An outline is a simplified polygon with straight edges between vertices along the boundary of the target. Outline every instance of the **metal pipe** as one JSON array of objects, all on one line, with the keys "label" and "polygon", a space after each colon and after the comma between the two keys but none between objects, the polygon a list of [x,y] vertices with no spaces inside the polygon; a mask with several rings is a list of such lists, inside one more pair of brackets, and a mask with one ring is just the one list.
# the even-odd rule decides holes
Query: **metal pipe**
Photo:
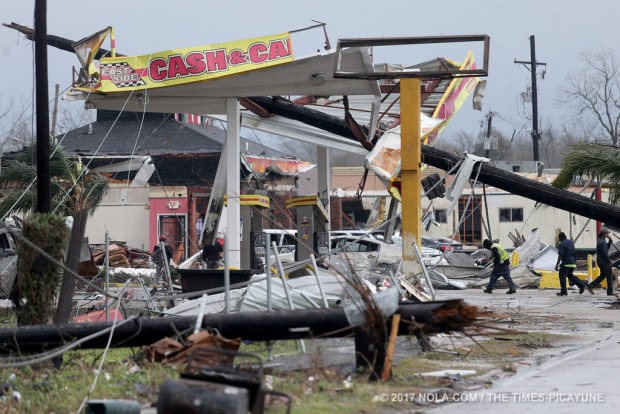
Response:
[{"label": "metal pipe", "polygon": [[322,283],[320,279],[318,268],[318,266],[314,255],[310,253],[310,258],[314,268],[314,272],[317,280],[317,283],[321,297],[323,302],[324,308],[329,308],[329,306],[325,295],[323,289]]},{"label": "metal pipe", "polygon": [[196,319],[196,322],[193,333],[195,334],[199,332],[203,321],[206,307],[207,299],[208,296],[205,294],[203,294],[201,300],[201,304],[200,308],[199,313]]},{"label": "metal pipe", "polygon": [[267,241],[265,247],[265,273],[267,278],[266,282],[267,294],[267,309],[269,313],[273,310],[272,305],[272,288],[271,271],[270,254],[271,256],[270,241],[270,234],[266,234]]},{"label": "metal pipe", "polygon": [[224,243],[224,290],[225,296],[224,294],[225,306],[225,313],[230,313],[229,299],[230,301],[230,275],[229,244],[229,240],[225,240]]},{"label": "metal pipe", "polygon": [[[278,269],[285,294],[286,295],[290,310],[293,311],[295,308],[292,299],[288,290],[288,285],[286,281],[286,277],[282,265],[277,248],[276,242],[272,242],[272,248],[273,248]],[[306,349],[305,344],[302,339],[299,343],[303,353],[306,353]]]},{"label": "metal pipe", "polygon": [[109,244],[110,240],[109,237],[109,233],[106,229],[105,236],[105,290],[106,296],[105,300],[106,302],[105,311],[106,309],[105,316],[107,322],[109,319],[109,262]]},{"label": "metal pipe", "polygon": [[427,283],[432,297],[434,301],[435,297],[435,290],[433,286],[427,271],[425,264],[424,264],[420,253],[417,245],[415,241],[413,241],[414,252],[421,267],[423,275]]}]

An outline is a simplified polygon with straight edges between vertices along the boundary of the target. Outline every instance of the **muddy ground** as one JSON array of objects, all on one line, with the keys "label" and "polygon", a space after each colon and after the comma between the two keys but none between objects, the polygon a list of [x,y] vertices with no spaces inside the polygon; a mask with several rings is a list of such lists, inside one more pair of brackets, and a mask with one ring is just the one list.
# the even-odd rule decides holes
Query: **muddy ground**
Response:
[{"label": "muddy ground", "polygon": [[[467,391],[458,397],[448,397],[447,403],[432,404],[423,412],[452,413],[473,410],[477,413],[495,413],[500,410],[504,413],[574,413],[595,411],[599,414],[615,412],[620,408],[620,397],[617,387],[617,377],[620,370],[620,301],[617,296],[607,296],[604,289],[596,289],[594,295],[573,291],[567,296],[558,297],[555,290],[521,290],[515,295],[505,295],[502,290],[490,295],[477,290],[455,291],[440,291],[438,297],[444,299],[461,297],[469,303],[510,317],[503,320],[499,318],[494,323],[520,331],[543,334],[546,342],[526,341],[519,346],[528,350],[507,366],[469,377],[470,382],[487,383],[484,389]],[[410,407],[402,412],[411,412]]]},{"label": "muddy ground", "polygon": [[[461,298],[488,315],[480,320],[479,330],[464,334],[438,335],[430,338],[434,351],[423,353],[417,339],[398,337],[394,372],[396,385],[390,389],[377,385],[377,391],[358,395],[360,399],[368,399],[368,405],[361,410],[351,409],[342,412],[385,413],[460,413],[465,409],[474,409],[478,413],[493,412],[574,413],[596,410],[598,414],[616,412],[620,404],[616,380],[620,365],[620,301],[617,296],[607,296],[605,290],[599,289],[592,295],[575,291],[559,298],[554,290],[521,290],[515,295],[506,295],[502,289],[490,295],[477,290],[438,291],[437,300]],[[339,339],[324,341],[308,342],[306,354],[276,356],[269,364],[276,371],[303,368],[321,363],[344,376],[355,368],[353,340]]]}]

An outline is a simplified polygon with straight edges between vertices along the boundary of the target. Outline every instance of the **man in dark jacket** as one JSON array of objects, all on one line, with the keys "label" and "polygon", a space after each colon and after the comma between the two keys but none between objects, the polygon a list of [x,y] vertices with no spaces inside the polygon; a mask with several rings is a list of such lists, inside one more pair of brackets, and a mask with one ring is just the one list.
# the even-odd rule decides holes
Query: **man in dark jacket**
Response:
[{"label": "man in dark jacket", "polygon": [[591,289],[597,287],[605,279],[607,283],[607,295],[609,296],[613,295],[613,280],[612,263],[609,254],[609,248],[613,242],[609,234],[610,234],[609,230],[603,227],[600,232],[597,241],[596,252],[597,256],[596,260],[597,264],[600,269],[600,275],[587,286]]},{"label": "man in dark jacket", "polygon": [[493,288],[500,276],[504,278],[510,288],[505,294],[512,294],[516,293],[516,287],[510,275],[510,260],[509,262],[510,254],[498,243],[493,243],[486,238],[483,242],[483,246],[487,249],[491,250],[493,257],[493,270],[491,274],[489,283],[484,290],[485,293],[493,294]]},{"label": "man in dark jacket", "polygon": [[564,232],[559,232],[558,237],[560,242],[558,248],[558,258],[555,269],[559,270],[560,292],[555,295],[562,296],[567,295],[566,279],[568,278],[571,282],[579,287],[579,293],[582,294],[587,289],[591,294],[595,294],[590,287],[584,282],[573,274],[574,270],[576,267],[576,257],[574,243],[568,238]]},{"label": "man in dark jacket", "polygon": [[208,244],[204,246],[202,252],[201,256],[202,260],[206,263],[208,269],[217,269],[222,267],[221,254],[223,252],[223,248],[219,240],[215,240],[214,244]]}]

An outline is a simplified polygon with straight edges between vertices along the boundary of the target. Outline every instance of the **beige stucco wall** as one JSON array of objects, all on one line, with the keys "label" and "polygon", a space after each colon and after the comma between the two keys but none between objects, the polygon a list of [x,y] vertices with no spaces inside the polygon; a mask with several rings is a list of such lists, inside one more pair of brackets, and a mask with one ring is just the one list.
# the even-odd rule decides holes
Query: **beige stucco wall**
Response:
[{"label": "beige stucco wall", "polygon": [[128,246],[149,250],[149,212],[148,208],[149,198],[149,188],[127,188],[126,184],[111,184],[110,189],[93,215],[89,217],[86,228],[85,235],[92,244],[104,243],[106,229],[111,240],[122,241],[126,242]]}]

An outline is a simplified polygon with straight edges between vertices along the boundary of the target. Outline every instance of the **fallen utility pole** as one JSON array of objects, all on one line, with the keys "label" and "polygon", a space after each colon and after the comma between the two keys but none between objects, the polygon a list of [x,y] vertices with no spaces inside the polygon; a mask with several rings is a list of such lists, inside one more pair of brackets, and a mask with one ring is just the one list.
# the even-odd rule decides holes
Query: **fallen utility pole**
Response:
[{"label": "fallen utility pole", "polygon": [[[217,329],[223,337],[257,341],[309,339],[352,336],[352,332],[343,308],[336,309],[317,309],[273,312],[225,313],[204,316],[202,327],[206,329]],[[69,342],[81,339],[111,326],[112,322],[83,324],[35,325],[0,330],[0,355],[10,355],[34,353],[58,347]],[[473,322],[478,314],[476,307],[467,305],[461,300],[450,300],[433,302],[404,302],[399,305],[401,320],[398,331],[399,335],[411,335],[412,320],[418,329],[427,334],[438,332],[460,331]],[[174,337],[176,333],[195,329],[196,317],[178,317],[150,318],[140,317],[115,329],[111,343],[113,347],[137,347],[151,344],[165,337]],[[109,336],[105,335],[82,344],[81,349],[102,349],[106,347]]]},{"label": "fallen utility pole", "polygon": [[[599,221],[615,227],[620,227],[620,207],[615,206],[545,184],[518,175],[495,167],[489,164],[483,164],[477,181],[541,203],[553,207]],[[282,99],[265,97],[261,98],[250,98],[261,106],[265,105],[268,110],[278,115],[304,123],[339,135],[348,138],[355,139],[355,134],[345,125],[342,119],[324,114],[322,112],[292,104]],[[422,162],[434,167],[449,171],[456,165],[460,158],[449,153],[426,145],[422,145]],[[476,178],[477,168],[472,172],[471,179]],[[331,118],[336,118],[333,124],[329,122]],[[268,106],[264,104],[268,101]]]},{"label": "fallen utility pole", "polygon": [[[47,34],[47,45],[63,50],[75,53],[75,51],[72,46],[75,42],[75,41],[58,36]],[[10,23],[2,23],[3,26],[13,29],[25,35],[28,40],[35,41],[35,33],[34,29],[12,22]],[[106,56],[111,56],[111,51],[103,48],[99,48],[95,55],[94,59],[99,59]],[[116,53],[116,56],[125,56],[121,54]]]},{"label": "fallen utility pole", "polygon": [[[620,227],[620,207],[599,201],[568,191],[556,188],[550,185],[541,183],[495,167],[487,164],[483,164],[478,177],[479,182],[489,185],[552,207],[571,212],[591,219],[598,220],[615,227]],[[423,146],[422,153],[422,161],[427,164],[448,171],[456,165],[460,158],[432,147]],[[475,167],[470,178],[474,179],[478,171]]]}]

